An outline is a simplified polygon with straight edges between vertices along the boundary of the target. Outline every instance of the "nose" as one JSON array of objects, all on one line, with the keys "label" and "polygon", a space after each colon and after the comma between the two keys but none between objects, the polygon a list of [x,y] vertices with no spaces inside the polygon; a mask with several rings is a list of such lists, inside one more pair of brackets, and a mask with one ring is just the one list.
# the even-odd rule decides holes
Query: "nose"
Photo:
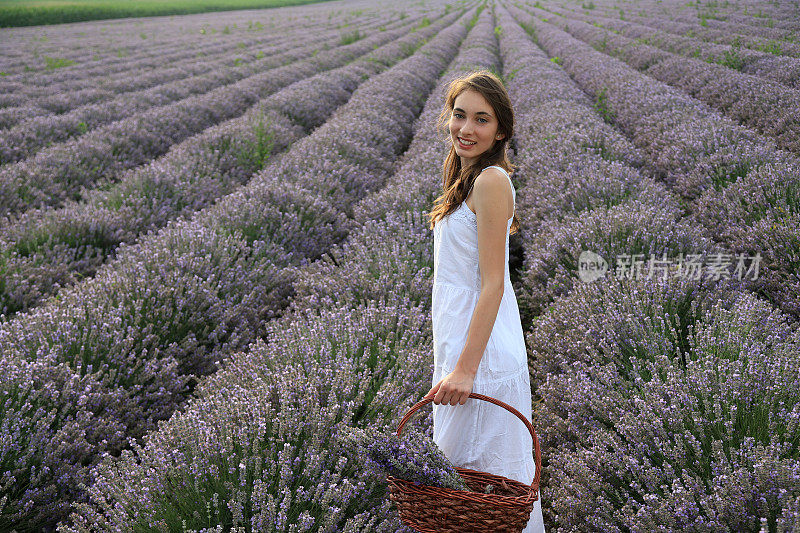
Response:
[{"label": "nose", "polygon": [[467,120],[460,130],[460,133],[465,136],[469,136],[472,133],[473,129],[471,121]]}]

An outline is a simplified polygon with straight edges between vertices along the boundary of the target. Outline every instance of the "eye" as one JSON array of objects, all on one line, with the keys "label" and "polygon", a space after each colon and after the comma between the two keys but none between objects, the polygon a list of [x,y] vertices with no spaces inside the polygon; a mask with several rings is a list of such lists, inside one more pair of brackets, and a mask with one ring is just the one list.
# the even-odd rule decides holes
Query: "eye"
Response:
[{"label": "eye", "polygon": [[455,112],[453,114],[454,117],[459,118],[463,118],[463,115],[461,113]]},{"label": "eye", "polygon": [[488,122],[488,120],[484,118],[482,118],[478,119],[484,122]]}]

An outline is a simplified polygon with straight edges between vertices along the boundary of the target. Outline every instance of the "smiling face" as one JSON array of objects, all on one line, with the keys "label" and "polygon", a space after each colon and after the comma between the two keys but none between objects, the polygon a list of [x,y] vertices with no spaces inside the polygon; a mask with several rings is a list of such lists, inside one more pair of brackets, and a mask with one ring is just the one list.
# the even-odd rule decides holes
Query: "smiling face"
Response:
[{"label": "smiling face", "polygon": [[472,90],[465,90],[455,98],[453,110],[448,124],[451,137],[456,153],[461,158],[461,167],[464,168],[475,161],[482,154],[492,148],[493,144],[504,137],[498,130],[498,121],[490,104],[479,92]]}]

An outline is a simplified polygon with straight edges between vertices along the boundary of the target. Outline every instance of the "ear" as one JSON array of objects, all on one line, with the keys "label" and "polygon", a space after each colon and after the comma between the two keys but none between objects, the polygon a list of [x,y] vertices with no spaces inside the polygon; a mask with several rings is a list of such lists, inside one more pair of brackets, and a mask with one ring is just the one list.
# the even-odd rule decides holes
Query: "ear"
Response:
[{"label": "ear", "polygon": [[496,140],[501,140],[506,137],[505,136],[503,133],[497,133],[496,136]]}]

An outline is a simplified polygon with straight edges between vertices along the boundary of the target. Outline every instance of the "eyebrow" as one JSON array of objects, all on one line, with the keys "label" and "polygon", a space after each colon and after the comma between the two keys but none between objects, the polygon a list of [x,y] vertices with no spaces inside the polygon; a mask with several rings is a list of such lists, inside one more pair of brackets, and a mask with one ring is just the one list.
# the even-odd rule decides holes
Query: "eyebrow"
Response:
[{"label": "eyebrow", "polygon": [[[485,114],[483,115],[492,116],[487,112],[483,111],[479,111],[475,113],[476,115]],[[467,113],[464,110],[458,107],[456,107],[455,106],[454,111],[459,111],[463,113]]]}]

